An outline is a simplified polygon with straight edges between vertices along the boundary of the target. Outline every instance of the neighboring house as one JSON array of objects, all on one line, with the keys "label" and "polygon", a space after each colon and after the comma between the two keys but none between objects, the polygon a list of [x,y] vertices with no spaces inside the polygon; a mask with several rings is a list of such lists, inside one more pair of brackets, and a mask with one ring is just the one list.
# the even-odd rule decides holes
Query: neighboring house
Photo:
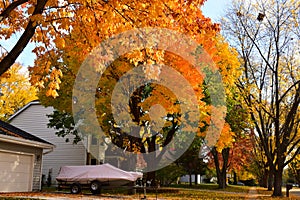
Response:
[{"label": "neighboring house", "polygon": [[42,175],[41,171],[41,167],[44,154],[51,152],[55,146],[50,143],[27,132],[7,123],[0,120],[0,192],[24,192],[36,190],[41,190],[41,179]]},{"label": "neighboring house", "polygon": [[103,158],[103,149],[96,138],[91,137],[77,144],[72,144],[72,139],[70,136],[70,142],[65,142],[66,138],[59,137],[55,134],[56,130],[46,127],[49,122],[48,114],[52,114],[54,109],[51,107],[45,107],[37,101],[33,101],[28,104],[13,115],[9,120],[11,124],[20,128],[54,144],[56,147],[52,152],[44,156],[43,161],[42,172],[45,176],[46,180],[50,173],[51,177],[52,183],[55,183],[55,179],[59,172],[61,166],[72,165],[84,165],[99,164]]},{"label": "neighboring house", "polygon": [[[189,183],[190,181],[190,176],[191,178],[191,182],[194,183],[195,183],[195,174],[190,175],[192,176],[186,175],[185,175],[181,177],[180,178],[180,182],[185,183]],[[206,180],[206,175],[202,175],[202,176],[199,174],[197,174],[197,184],[205,183],[204,180],[205,178]]]}]

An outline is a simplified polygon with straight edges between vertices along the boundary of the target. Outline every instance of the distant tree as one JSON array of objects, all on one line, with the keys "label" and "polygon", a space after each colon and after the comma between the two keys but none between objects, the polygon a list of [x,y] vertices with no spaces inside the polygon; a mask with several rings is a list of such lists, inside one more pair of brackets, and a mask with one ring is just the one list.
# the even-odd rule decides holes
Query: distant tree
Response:
[{"label": "distant tree", "polygon": [[14,64],[9,70],[0,77],[0,119],[5,121],[12,115],[31,101],[37,99],[36,94],[36,89],[32,86],[30,84],[28,76],[25,72],[22,72],[22,66],[18,64]]},{"label": "distant tree", "polygon": [[195,177],[195,183],[196,185],[198,181],[197,179],[198,175],[204,175],[207,169],[207,163],[204,162],[202,158],[199,157],[199,150],[203,142],[203,141],[200,137],[196,137],[193,142],[188,149],[175,163],[184,170],[185,174],[185,175],[189,175],[189,184],[191,187],[192,183],[192,175],[196,176]]},{"label": "distant tree", "polygon": [[[222,83],[225,87],[226,99],[226,105],[221,105],[223,106],[216,109],[215,112],[219,112],[221,113],[226,111],[226,115],[225,120],[222,121],[222,128],[218,131],[220,131],[220,135],[216,139],[216,143],[212,146],[205,146],[208,144],[204,143],[202,147],[208,147],[201,156],[205,157],[206,151],[210,151],[210,155],[214,162],[218,179],[218,183],[220,188],[226,188],[226,175],[229,165],[229,153],[235,139],[235,136],[242,132],[246,124],[248,127],[247,120],[247,116],[245,116],[245,111],[242,107],[241,102],[239,98],[239,93],[237,89],[234,84],[235,81],[240,75],[239,67],[240,65],[238,58],[232,55],[236,55],[236,52],[233,48],[229,47],[227,42],[225,42],[223,37],[220,37],[220,42],[217,44],[218,54],[222,59],[215,63],[225,67],[224,72],[228,70],[232,72],[231,77],[224,74],[224,78]],[[204,83],[203,87],[205,96],[202,100],[208,104],[211,104],[211,93],[207,89],[207,87]],[[200,128],[203,133],[199,134],[200,137],[205,136],[205,140],[206,142],[209,137],[211,140],[211,136],[206,134],[206,127],[207,123],[204,121],[204,126]],[[221,118],[218,120],[213,121],[215,127],[221,127],[217,124],[221,122]],[[211,108],[215,109],[215,107]],[[230,55],[232,56],[225,56]]]},{"label": "distant tree", "polygon": [[[247,109],[244,108],[239,95],[239,92],[236,87],[231,87],[230,93],[228,93],[227,98],[227,114],[225,118],[226,122],[223,128],[223,132],[227,132],[227,134],[222,133],[218,141],[214,147],[210,151],[210,165],[214,165],[217,175],[218,180],[219,188],[225,188],[227,182],[226,178],[229,171],[240,170],[243,165],[248,165],[248,162],[251,158],[249,149],[250,150],[252,146],[251,138],[251,134],[248,133],[250,124]],[[220,148],[221,145],[225,148]]]},{"label": "distant tree", "polygon": [[234,175],[234,179],[233,184],[237,184],[237,172],[242,171],[246,171],[252,174],[253,174],[250,169],[251,169],[251,164],[253,161],[253,156],[252,152],[254,148],[253,142],[253,138],[254,136],[250,133],[252,132],[243,132],[245,133],[239,135],[236,139],[231,149],[229,163],[230,163],[229,170],[230,171],[232,171]]},{"label": "distant tree", "polygon": [[294,160],[290,163],[289,164],[289,169],[292,174],[299,185],[300,183],[300,155],[297,155]]},{"label": "distant tree", "polygon": [[219,153],[216,147],[212,149],[210,154],[207,154],[211,157],[210,160],[210,166],[213,166],[216,170],[218,180],[219,188],[225,188],[227,183],[227,176],[231,171],[235,175],[234,182],[235,183],[237,182],[236,177],[236,171],[246,170],[247,171],[252,161],[252,157],[251,152],[253,149],[252,141],[252,137],[249,133],[245,132],[245,133],[235,136],[234,135],[234,140],[230,146],[221,150]]},{"label": "distant tree", "polygon": [[175,183],[177,183],[179,177],[180,177],[186,174],[184,169],[183,167],[176,164],[177,163],[173,163],[163,168],[156,171],[156,175],[157,181],[160,185],[161,186],[170,186],[170,184]]},{"label": "distant tree", "polygon": [[269,185],[271,189],[269,190],[272,190],[272,181],[273,181],[271,177],[273,177],[272,173],[270,173],[268,162],[268,161],[264,153],[264,151],[262,146],[260,143],[259,137],[255,135],[254,134],[253,141],[253,147],[254,147],[251,152],[253,160],[252,161],[250,164],[250,172],[254,174],[257,177],[259,185],[262,187],[268,188]]}]

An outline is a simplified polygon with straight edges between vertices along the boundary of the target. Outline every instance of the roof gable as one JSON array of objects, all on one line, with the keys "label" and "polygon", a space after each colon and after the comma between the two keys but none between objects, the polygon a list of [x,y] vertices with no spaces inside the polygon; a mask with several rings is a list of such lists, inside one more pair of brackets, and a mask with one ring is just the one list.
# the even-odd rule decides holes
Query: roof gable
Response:
[{"label": "roof gable", "polygon": [[10,121],[21,113],[25,110],[32,105],[41,105],[39,101],[40,100],[35,100],[33,101],[32,101],[27,104],[16,112],[11,116],[9,116],[11,117],[7,120]]},{"label": "roof gable", "polygon": [[18,128],[12,125],[1,120],[0,121],[0,134],[5,135],[11,136],[19,138],[21,138],[29,140],[43,143],[52,145],[52,144],[40,138],[33,135]]}]

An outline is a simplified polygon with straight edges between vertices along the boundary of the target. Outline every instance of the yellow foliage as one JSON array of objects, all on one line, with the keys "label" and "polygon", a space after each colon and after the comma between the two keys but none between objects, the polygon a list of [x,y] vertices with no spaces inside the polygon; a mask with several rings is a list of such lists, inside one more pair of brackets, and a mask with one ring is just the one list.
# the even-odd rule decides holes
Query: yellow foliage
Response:
[{"label": "yellow foliage", "polygon": [[232,132],[230,127],[228,123],[225,123],[224,125],[221,133],[217,143],[216,146],[217,151],[219,152],[223,151],[221,150],[227,147],[229,147],[233,144],[231,143],[234,142],[234,138],[235,134]]},{"label": "yellow foliage", "polygon": [[33,100],[37,99],[36,92],[35,88],[30,85],[28,75],[23,71],[22,66],[18,64],[14,64],[10,69],[10,70],[1,76],[0,77],[0,119],[2,120],[6,120],[13,114],[28,103]]}]

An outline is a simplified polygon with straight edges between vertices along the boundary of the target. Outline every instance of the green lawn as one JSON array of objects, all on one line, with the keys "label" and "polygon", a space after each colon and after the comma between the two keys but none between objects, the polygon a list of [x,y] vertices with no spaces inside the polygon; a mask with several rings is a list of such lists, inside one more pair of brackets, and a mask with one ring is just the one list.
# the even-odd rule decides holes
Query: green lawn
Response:
[{"label": "green lawn", "polygon": [[[217,188],[217,185],[213,184],[201,184],[199,185],[190,187],[187,185],[174,185],[170,187],[159,188],[156,193],[156,190],[147,190],[147,199],[156,199],[156,197],[159,199],[172,199],[176,200],[183,199],[195,200],[202,199],[227,199],[231,199],[235,200],[240,199],[289,199],[296,199],[294,198],[272,198],[271,196],[272,192],[268,191],[264,188],[257,187],[237,186],[233,186],[231,185],[226,188],[221,190]],[[127,190],[117,189],[119,190],[103,190],[102,194],[98,196],[104,198],[108,197],[113,198],[126,197],[126,199],[141,199],[144,195],[143,190],[139,190],[136,195],[127,195]],[[70,191],[60,192],[55,191],[55,188],[45,188],[39,196],[43,198],[49,196],[53,197],[57,194],[57,197],[70,197],[70,199],[75,199],[78,197],[98,197],[91,195],[88,191],[84,191],[83,194],[78,195],[74,195],[68,194]],[[9,200],[20,200],[22,198],[4,197],[0,197],[0,200],[8,199]],[[24,198],[22,200],[32,200],[29,198]],[[251,193],[255,194],[249,194],[251,188],[252,188]]]},{"label": "green lawn", "polygon": [[[157,195],[159,199],[163,198],[164,199],[175,199],[173,200],[180,199],[187,199],[191,200],[204,199],[231,199],[233,200],[250,198],[250,196],[248,196],[248,193],[242,193],[240,192],[234,193],[222,191],[215,191],[189,190],[185,190],[183,189],[178,193],[159,194]],[[258,196],[253,199],[294,199],[292,198],[272,198],[271,195],[265,194],[268,196]],[[155,194],[148,194],[147,197],[154,198],[155,198]]]},{"label": "green lawn", "polygon": [[[158,193],[157,196],[158,198],[171,199],[227,199],[244,199],[252,197],[249,193],[251,187],[247,186],[240,186],[230,185],[223,189],[218,189],[218,185],[214,184],[204,184],[194,185],[190,186],[185,184],[179,185],[172,185],[173,188],[179,189],[179,193]],[[272,191],[268,191],[264,188],[256,187],[252,187],[256,189],[254,190],[252,195],[257,195],[254,199],[288,199],[288,198],[271,198]],[[155,198],[157,194],[149,193],[148,192],[147,197]],[[290,200],[294,198],[289,198]]]},{"label": "green lawn", "polygon": [[204,190],[211,190],[222,191],[233,192],[237,192],[248,193],[250,187],[246,186],[229,185],[224,189],[218,189],[218,185],[216,184],[201,184],[189,186],[188,184],[181,184],[179,185],[172,185],[172,187],[179,188],[190,188]]}]

